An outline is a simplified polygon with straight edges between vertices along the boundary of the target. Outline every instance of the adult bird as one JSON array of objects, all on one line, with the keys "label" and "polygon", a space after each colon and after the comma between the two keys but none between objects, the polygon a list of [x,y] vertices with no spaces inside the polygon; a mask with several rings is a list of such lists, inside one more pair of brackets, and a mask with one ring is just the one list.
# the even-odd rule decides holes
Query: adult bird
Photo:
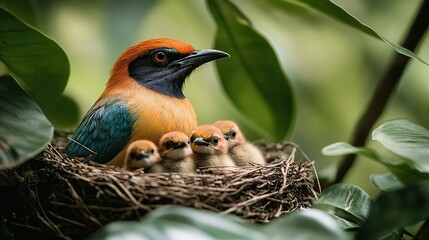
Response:
[{"label": "adult bird", "polygon": [[182,89],[186,78],[199,66],[213,60],[229,56],[226,52],[215,50],[195,50],[191,45],[172,39],[161,38],[144,41],[129,48],[121,54],[112,69],[109,80],[104,91],[85,116],[66,146],[65,151],[69,157],[80,157],[100,163],[122,166],[126,149],[130,143],[139,139],[146,139],[157,143],[164,134],[173,131],[180,131],[190,135],[197,126],[197,119],[193,107],[183,94]]}]

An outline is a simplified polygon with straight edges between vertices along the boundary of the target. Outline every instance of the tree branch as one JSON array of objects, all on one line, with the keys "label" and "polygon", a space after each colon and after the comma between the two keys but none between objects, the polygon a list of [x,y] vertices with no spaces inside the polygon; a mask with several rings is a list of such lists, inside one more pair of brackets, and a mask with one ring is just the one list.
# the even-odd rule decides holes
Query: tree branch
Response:
[{"label": "tree branch", "polygon": [[[372,127],[383,112],[388,101],[394,92],[407,65],[410,59],[409,57],[395,52],[392,63],[381,79],[377,86],[370,102],[366,110],[360,119],[355,129],[353,136],[352,145],[357,146],[363,146]],[[429,0],[424,0],[417,15],[402,45],[404,47],[414,52],[420,41],[423,37],[429,25]],[[353,165],[356,155],[347,155],[342,161],[337,173],[335,180],[330,185],[341,182]]]}]

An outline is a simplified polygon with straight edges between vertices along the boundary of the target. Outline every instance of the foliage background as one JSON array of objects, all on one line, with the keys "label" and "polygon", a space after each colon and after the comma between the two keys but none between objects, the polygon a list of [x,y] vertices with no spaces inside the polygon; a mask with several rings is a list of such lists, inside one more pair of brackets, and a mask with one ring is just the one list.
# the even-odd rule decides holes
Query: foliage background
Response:
[{"label": "foliage background", "polygon": [[[235,4],[251,19],[254,25],[274,47],[285,72],[289,75],[295,90],[297,113],[296,123],[293,133],[287,137],[298,144],[316,162],[320,175],[332,178],[337,162],[333,158],[323,156],[320,151],[325,146],[337,141],[349,141],[355,124],[368,102],[376,83],[390,62],[393,50],[384,43],[316,12],[290,9],[285,12],[279,1],[235,0]],[[215,26],[204,1],[195,0],[127,1],[86,1],[22,0],[9,2],[2,0],[16,14],[54,39],[64,48],[70,60],[71,74],[65,93],[68,99],[53,111],[64,111],[63,119],[50,119],[57,129],[72,130],[101,93],[108,78],[110,69],[119,54],[129,46],[145,39],[160,37],[176,38],[190,43],[197,49],[213,48]],[[185,94],[195,107],[200,124],[211,123],[219,119],[233,119],[239,122],[248,137],[253,140],[264,137],[255,131],[246,119],[238,114],[223,92],[217,79],[213,64],[208,64],[192,74],[185,87]],[[355,1],[335,0],[336,3],[391,41],[399,43],[421,2],[416,0],[367,0]],[[376,126],[387,119],[406,118],[425,127],[429,121],[429,102],[425,100],[429,92],[427,85],[427,66],[413,60],[407,68],[397,93],[389,104]],[[372,196],[378,192],[369,181],[369,174],[387,171],[379,164],[359,158],[356,165],[348,175],[344,182],[358,185]],[[427,35],[417,53],[422,59],[429,59],[429,40]],[[371,143],[367,145],[383,151],[379,146]],[[76,102],[76,107],[70,99]],[[34,9],[35,16],[30,9]]]}]

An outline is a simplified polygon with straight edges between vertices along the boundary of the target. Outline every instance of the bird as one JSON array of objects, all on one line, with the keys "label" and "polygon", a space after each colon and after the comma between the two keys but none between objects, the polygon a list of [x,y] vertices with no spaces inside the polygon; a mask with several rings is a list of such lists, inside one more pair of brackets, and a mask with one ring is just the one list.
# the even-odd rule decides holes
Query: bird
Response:
[{"label": "bird", "polygon": [[161,159],[156,146],[152,141],[146,140],[138,140],[133,142],[128,146],[124,160],[123,168],[130,170],[135,170],[141,168],[145,170],[149,169],[153,165],[159,162]]},{"label": "bird", "polygon": [[194,173],[195,171],[195,164],[194,160],[192,156],[192,151],[190,147],[190,140],[189,136],[179,131],[174,131],[166,134],[162,137],[159,143],[159,150],[161,157],[161,161],[155,165],[151,168],[150,172],[156,172],[158,173],[163,172]]},{"label": "bird", "polygon": [[228,120],[219,120],[212,124],[220,129],[228,143],[229,150],[229,154],[237,166],[248,166],[254,164],[266,165],[266,161],[258,148],[254,145],[246,140],[244,136],[238,126],[234,121]]},{"label": "bird", "polygon": [[196,168],[207,167],[220,167],[235,166],[235,164],[228,154],[228,144],[224,137],[222,133],[219,129],[212,125],[199,125],[196,129],[192,134],[191,139],[191,148],[193,151]]},{"label": "bird", "polygon": [[218,50],[195,50],[191,45],[177,40],[165,38],[157,38],[141,42],[127,49],[119,56],[110,73],[110,77],[102,94],[86,114],[66,144],[65,151],[69,157],[79,157],[99,163],[104,164],[122,166],[126,150],[130,143],[139,139],[146,139],[157,143],[164,134],[173,131],[181,131],[189,135],[197,126],[197,120],[195,112],[191,104],[185,97],[182,90],[185,81],[192,71],[203,64],[217,59],[230,56],[229,54]]}]

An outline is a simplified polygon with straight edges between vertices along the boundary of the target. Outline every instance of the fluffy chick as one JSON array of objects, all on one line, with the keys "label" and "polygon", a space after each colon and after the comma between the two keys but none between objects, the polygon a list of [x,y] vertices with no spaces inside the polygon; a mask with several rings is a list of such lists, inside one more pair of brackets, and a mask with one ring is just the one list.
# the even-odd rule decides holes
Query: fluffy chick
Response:
[{"label": "fluffy chick", "polygon": [[236,166],[232,159],[228,155],[228,143],[224,138],[222,133],[219,129],[214,126],[210,125],[201,125],[194,131],[191,137],[191,148],[194,153],[196,168],[203,167],[213,167]]},{"label": "fluffy chick", "polygon": [[228,143],[229,149],[229,155],[234,161],[237,166],[248,166],[254,164],[266,165],[266,161],[257,147],[251,143],[246,141],[244,136],[235,122],[228,120],[220,120],[212,124],[220,129]]},{"label": "fluffy chick", "polygon": [[192,151],[190,147],[190,142],[189,138],[185,133],[178,131],[174,131],[166,134],[161,137],[159,145],[159,150],[162,160],[151,168],[150,172],[158,173],[163,172],[194,173],[195,171],[195,163],[192,157]]},{"label": "fluffy chick", "polygon": [[127,149],[126,154],[124,161],[124,168],[128,170],[135,170],[140,168],[144,168],[146,170],[156,163],[160,161],[160,156],[157,149],[156,145],[152,142],[148,140],[138,140],[131,143]]}]

